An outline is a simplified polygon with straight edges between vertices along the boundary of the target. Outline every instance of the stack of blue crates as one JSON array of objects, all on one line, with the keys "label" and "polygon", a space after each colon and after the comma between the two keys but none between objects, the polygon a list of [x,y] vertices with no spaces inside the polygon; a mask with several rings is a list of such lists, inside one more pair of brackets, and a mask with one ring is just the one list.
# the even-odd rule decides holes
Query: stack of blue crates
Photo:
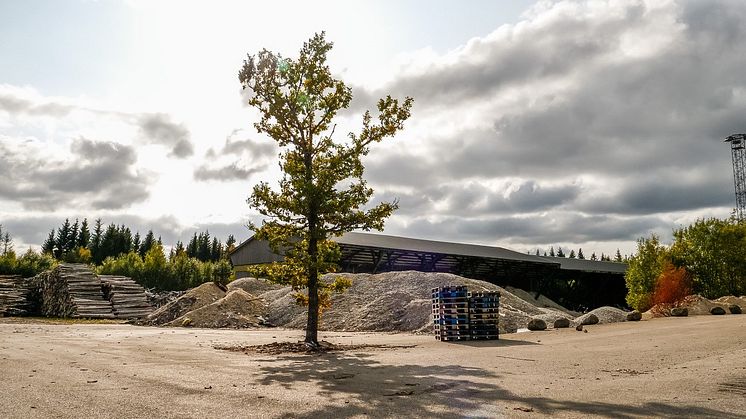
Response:
[{"label": "stack of blue crates", "polygon": [[447,286],[432,289],[432,309],[434,328],[436,339],[443,341],[484,340],[499,339],[498,325],[499,321],[499,292],[468,292],[467,286]]},{"label": "stack of blue crates", "polygon": [[464,286],[449,286],[447,287],[434,288],[432,291],[432,309],[435,335],[438,340],[445,341],[470,340],[469,325],[469,301],[467,293],[467,288]]},{"label": "stack of blue crates", "polygon": [[472,340],[486,340],[499,339],[499,331],[498,327],[499,317],[499,304],[500,292],[469,292],[469,327]]}]

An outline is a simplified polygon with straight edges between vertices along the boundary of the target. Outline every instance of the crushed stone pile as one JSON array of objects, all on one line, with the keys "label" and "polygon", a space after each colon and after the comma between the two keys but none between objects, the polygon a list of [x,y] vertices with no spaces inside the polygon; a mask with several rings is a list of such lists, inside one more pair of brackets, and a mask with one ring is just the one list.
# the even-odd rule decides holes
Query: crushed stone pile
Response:
[{"label": "crushed stone pile", "polygon": [[[331,307],[321,314],[320,330],[432,333],[432,289],[444,286],[466,286],[471,291],[500,291],[499,328],[501,333],[512,333],[525,328],[533,320],[541,320],[552,328],[555,321],[562,318],[579,325],[585,316],[595,314],[601,323],[626,321],[627,312],[613,307],[602,307],[584,315],[566,309],[545,296],[539,296],[514,288],[504,289],[488,282],[466,278],[446,273],[426,273],[414,271],[402,271],[377,274],[326,274],[321,280],[331,283],[339,275],[352,279],[352,286],[343,293],[333,295]],[[254,278],[243,278],[229,283],[227,293],[213,283],[205,283],[160,308],[148,317],[145,323],[153,325],[184,326],[211,328],[246,328],[264,326],[278,326],[301,329],[307,325],[307,307],[296,305],[295,291],[290,286],[282,286]]]},{"label": "crushed stone pile", "polygon": [[726,313],[729,313],[728,308],[730,304],[735,304],[746,308],[746,298],[742,297],[727,296],[714,300],[710,300],[700,295],[690,295],[675,303],[671,304],[662,303],[655,305],[644,314],[656,317],[670,316],[671,309],[677,307],[687,308],[689,316],[696,315],[710,315],[713,307],[720,307],[724,309]]},{"label": "crushed stone pile", "polygon": [[249,277],[234,280],[227,285],[227,289],[230,291],[237,289],[241,289],[250,294],[259,295],[269,291],[279,290],[280,289],[285,288],[285,286],[273,283],[263,279],[260,279]]},{"label": "crushed stone pile", "polygon": [[[483,281],[470,279],[447,273],[426,273],[414,271],[403,271],[377,274],[327,274],[322,280],[331,281],[335,275],[342,275],[352,280],[352,286],[345,293],[333,295],[331,308],[322,313],[320,329],[340,331],[374,331],[389,332],[406,331],[428,333],[432,331],[431,293],[433,288],[449,285],[465,285],[472,291],[501,291],[499,328],[501,333],[512,333],[526,326],[532,318],[541,318],[551,324],[560,317],[574,317],[566,311],[537,306],[496,285]],[[295,304],[294,293],[290,286],[277,290],[269,291],[261,295],[269,304],[269,323],[290,328],[304,328],[307,320],[306,308]]]},{"label": "crushed stone pile", "polygon": [[567,309],[544,295],[533,293],[517,288],[506,285],[505,290],[518,297],[538,307],[554,309],[565,313],[574,318],[580,316],[581,313]]},{"label": "crushed stone pile", "polygon": [[579,316],[574,320],[575,324],[583,324],[583,322],[588,316],[594,315],[599,319],[598,324],[622,322],[627,321],[627,315],[629,312],[614,307],[604,306],[594,309],[589,312]]},{"label": "crushed stone pile", "polygon": [[735,297],[737,296],[724,296],[714,300],[714,302],[727,304],[728,305],[737,305],[746,311],[746,296]]},{"label": "crushed stone pile", "polygon": [[228,292],[223,298],[193,310],[164,325],[169,326],[185,326],[205,328],[248,328],[266,325],[267,307],[262,298],[253,295],[239,288],[237,288]]},{"label": "crushed stone pile", "polygon": [[226,292],[212,282],[208,282],[190,290],[175,300],[159,308],[144,319],[143,323],[150,325],[164,325],[177,319],[183,316],[189,312],[211,304],[226,296]]}]

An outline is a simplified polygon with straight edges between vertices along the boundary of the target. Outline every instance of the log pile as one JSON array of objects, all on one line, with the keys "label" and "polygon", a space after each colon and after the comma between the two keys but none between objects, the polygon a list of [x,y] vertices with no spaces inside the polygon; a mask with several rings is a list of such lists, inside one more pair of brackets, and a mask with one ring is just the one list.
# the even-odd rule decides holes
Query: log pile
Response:
[{"label": "log pile", "polygon": [[31,282],[28,280],[16,275],[0,275],[0,316],[24,316],[33,313],[33,304],[30,298],[31,290]]},{"label": "log pile", "polygon": [[41,307],[41,314],[50,317],[65,317],[111,319],[115,318],[111,302],[104,298],[101,280],[92,272],[88,266],[81,264],[61,264],[55,268],[38,275],[34,279],[39,284],[42,302]]},{"label": "log pile", "polygon": [[145,317],[153,311],[153,307],[150,305],[145,289],[130,278],[121,276],[100,275],[104,297],[111,302],[114,314],[116,318],[125,319],[132,319]]}]

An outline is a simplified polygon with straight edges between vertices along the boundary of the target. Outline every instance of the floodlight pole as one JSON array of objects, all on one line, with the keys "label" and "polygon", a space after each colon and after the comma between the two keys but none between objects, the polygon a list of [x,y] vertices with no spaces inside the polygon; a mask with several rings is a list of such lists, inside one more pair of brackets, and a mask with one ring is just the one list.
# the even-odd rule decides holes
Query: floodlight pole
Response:
[{"label": "floodlight pole", "polygon": [[729,142],[731,146],[733,171],[734,179],[736,202],[736,215],[739,221],[743,221],[746,214],[746,134],[733,134],[725,139],[725,142]]}]

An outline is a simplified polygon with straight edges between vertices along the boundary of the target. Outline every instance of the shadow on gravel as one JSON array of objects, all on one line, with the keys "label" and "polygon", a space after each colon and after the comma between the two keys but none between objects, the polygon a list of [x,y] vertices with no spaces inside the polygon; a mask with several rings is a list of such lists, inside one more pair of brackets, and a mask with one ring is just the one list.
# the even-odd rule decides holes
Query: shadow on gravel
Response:
[{"label": "shadow on gravel", "polygon": [[274,359],[283,365],[269,365],[261,368],[262,374],[259,378],[260,385],[280,385],[289,389],[300,383],[315,383],[319,389],[318,409],[305,413],[284,415],[288,418],[345,417],[364,415],[373,417],[488,418],[525,414],[529,416],[538,414],[578,416],[589,415],[612,418],[655,417],[746,417],[712,409],[682,404],[654,403],[632,406],[624,404],[560,400],[543,397],[521,397],[498,386],[501,376],[495,371],[447,364],[431,366],[411,365],[390,366],[371,359],[369,354],[347,352],[305,356],[285,355]]}]

